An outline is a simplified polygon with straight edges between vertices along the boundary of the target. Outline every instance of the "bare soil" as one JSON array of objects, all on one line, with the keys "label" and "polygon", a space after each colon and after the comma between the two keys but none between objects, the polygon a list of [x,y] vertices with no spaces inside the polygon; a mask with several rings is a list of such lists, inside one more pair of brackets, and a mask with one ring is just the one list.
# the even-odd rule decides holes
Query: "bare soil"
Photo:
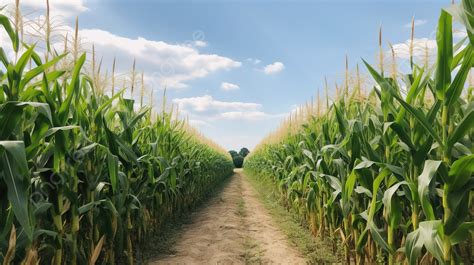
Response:
[{"label": "bare soil", "polygon": [[236,173],[226,185],[221,193],[210,201],[206,206],[193,214],[191,223],[184,225],[182,232],[173,248],[173,255],[159,256],[148,264],[286,264],[306,264],[305,259],[294,247],[290,246],[284,233],[279,230],[268,212],[258,199],[256,192],[249,183],[241,171],[236,171]]}]

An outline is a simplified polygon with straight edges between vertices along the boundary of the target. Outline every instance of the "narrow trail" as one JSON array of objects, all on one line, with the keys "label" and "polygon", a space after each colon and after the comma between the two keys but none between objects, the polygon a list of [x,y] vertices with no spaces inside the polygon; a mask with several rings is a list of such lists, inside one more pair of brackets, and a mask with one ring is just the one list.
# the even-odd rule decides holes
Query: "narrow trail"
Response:
[{"label": "narrow trail", "polygon": [[305,260],[297,250],[290,246],[285,235],[278,229],[271,216],[258,199],[256,192],[249,183],[241,171],[237,171],[220,194],[211,200],[206,207],[193,214],[191,223],[183,226],[183,231],[173,249],[175,253],[174,255],[163,256],[153,260],[148,264],[285,264],[306,264]]}]

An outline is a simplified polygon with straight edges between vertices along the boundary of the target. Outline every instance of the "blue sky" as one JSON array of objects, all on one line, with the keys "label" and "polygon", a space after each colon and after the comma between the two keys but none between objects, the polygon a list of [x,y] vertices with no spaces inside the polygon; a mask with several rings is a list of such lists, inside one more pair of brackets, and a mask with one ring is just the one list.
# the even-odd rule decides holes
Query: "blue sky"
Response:
[{"label": "blue sky", "polygon": [[[267,134],[276,128],[282,119],[297,106],[311,99],[322,86],[325,75],[331,83],[342,81],[345,54],[349,56],[349,67],[353,70],[362,57],[374,63],[378,47],[378,28],[383,25],[384,48],[388,49],[388,41],[395,45],[406,42],[411,34],[408,25],[414,15],[417,21],[416,38],[434,40],[437,18],[442,7],[449,5],[450,1],[235,1],[178,1],[50,0],[55,14],[62,18],[65,27],[72,26],[72,17],[78,15],[85,45],[95,43],[96,49],[104,58],[104,64],[111,65],[113,56],[117,56],[118,70],[125,78],[130,70],[133,58],[137,59],[137,70],[144,71],[148,89],[153,89],[156,95],[166,86],[169,100],[180,106],[181,113],[188,116],[195,126],[207,136],[228,149],[237,149],[243,146],[251,148]],[[38,7],[37,0],[24,0],[25,9]],[[156,96],[156,104],[162,99]]]}]

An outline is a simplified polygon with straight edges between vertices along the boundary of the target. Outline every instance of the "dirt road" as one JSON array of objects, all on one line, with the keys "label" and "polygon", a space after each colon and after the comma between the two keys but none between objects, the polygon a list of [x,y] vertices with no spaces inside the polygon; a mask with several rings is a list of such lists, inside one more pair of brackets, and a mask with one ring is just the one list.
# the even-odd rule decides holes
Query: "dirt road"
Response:
[{"label": "dirt road", "polygon": [[286,237],[277,227],[269,214],[259,200],[255,191],[248,182],[242,172],[237,171],[220,194],[211,200],[206,207],[193,214],[191,223],[183,227],[183,232],[174,248],[176,254],[157,258],[148,264],[284,264],[305,264],[305,260],[298,251],[289,245]]}]

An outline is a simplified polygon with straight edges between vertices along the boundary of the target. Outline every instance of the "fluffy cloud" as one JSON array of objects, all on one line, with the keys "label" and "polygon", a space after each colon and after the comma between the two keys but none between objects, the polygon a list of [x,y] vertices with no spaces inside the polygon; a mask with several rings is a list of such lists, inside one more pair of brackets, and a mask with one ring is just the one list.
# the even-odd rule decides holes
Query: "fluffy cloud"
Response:
[{"label": "fluffy cloud", "polygon": [[[425,38],[419,39],[414,39],[413,44],[413,56],[419,58],[423,58],[426,53],[426,49],[428,49],[428,55],[432,56],[432,55],[436,54],[437,47],[436,40],[429,39]],[[393,48],[397,57],[403,59],[410,59],[410,47],[412,41],[408,40],[404,43],[393,44]]]},{"label": "fluffy cloud", "polygon": [[282,71],[285,67],[283,63],[279,62],[275,62],[271,64],[265,66],[263,70],[265,74],[269,75],[270,74],[275,74]]},{"label": "fluffy cloud", "polygon": [[186,111],[203,112],[215,112],[228,110],[229,111],[255,111],[261,108],[261,104],[256,103],[236,102],[230,102],[215,100],[211,95],[206,95],[201,97],[179,98],[173,99],[174,103],[179,105],[179,108]]},{"label": "fluffy cloud", "polygon": [[[415,26],[420,26],[426,24],[427,22],[427,20],[420,19],[416,19],[414,22],[414,26],[417,27]],[[406,28],[410,28],[412,27],[412,23],[410,23],[412,22],[408,23],[404,25]]]},{"label": "fluffy cloud", "polygon": [[212,73],[222,70],[229,70],[235,68],[240,67],[241,63],[226,57],[215,54],[204,54],[199,52],[196,48],[186,45],[172,44],[162,41],[149,40],[141,37],[135,38],[129,38],[116,35],[110,32],[98,29],[87,29],[80,30],[80,34],[84,41],[95,45],[97,51],[104,57],[104,61],[112,61],[113,56],[120,56],[116,61],[123,65],[131,66],[134,57],[137,61],[137,66],[142,69],[150,75],[149,79],[154,80],[156,86],[172,88],[184,88],[188,87],[187,82],[196,79],[205,77]]},{"label": "fluffy cloud", "polygon": [[221,89],[225,91],[228,91],[237,90],[241,88],[237,85],[232,83],[224,82],[222,83],[221,84]]},{"label": "fluffy cloud", "polygon": [[215,100],[212,96],[208,95],[199,97],[181,98],[174,99],[173,103],[177,104],[182,112],[190,117],[190,120],[199,120],[194,124],[199,126],[204,125],[208,125],[217,120],[233,120],[254,121],[275,118],[279,118],[285,116],[282,114],[271,114],[261,111],[262,105],[257,103],[241,102],[232,102]]}]

